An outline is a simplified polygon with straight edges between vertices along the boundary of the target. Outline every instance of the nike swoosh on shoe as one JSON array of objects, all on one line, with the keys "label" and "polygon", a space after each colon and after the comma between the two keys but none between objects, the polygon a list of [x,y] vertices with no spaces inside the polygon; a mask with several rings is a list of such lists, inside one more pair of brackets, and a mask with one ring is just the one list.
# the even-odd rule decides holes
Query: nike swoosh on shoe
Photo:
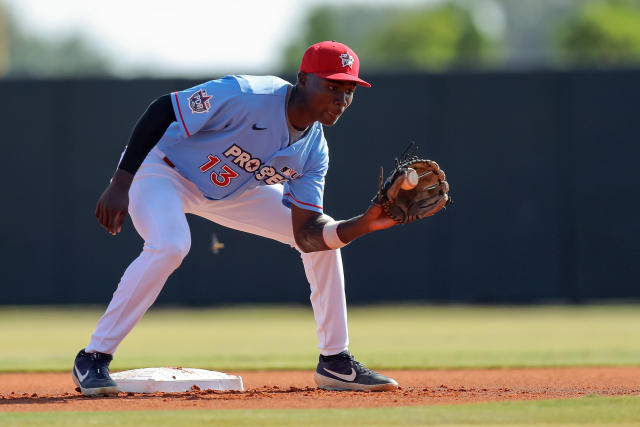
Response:
[{"label": "nike swoosh on shoe", "polygon": [[353,368],[351,369],[351,373],[348,375],[335,372],[326,368],[323,368],[324,370],[332,375],[345,381],[352,382],[355,380],[357,374]]},{"label": "nike swoosh on shoe", "polygon": [[84,375],[81,375],[79,370],[78,370],[77,366],[74,365],[75,372],[77,377],[80,382],[84,381],[84,379],[88,376],[89,372],[89,370],[88,369]]}]

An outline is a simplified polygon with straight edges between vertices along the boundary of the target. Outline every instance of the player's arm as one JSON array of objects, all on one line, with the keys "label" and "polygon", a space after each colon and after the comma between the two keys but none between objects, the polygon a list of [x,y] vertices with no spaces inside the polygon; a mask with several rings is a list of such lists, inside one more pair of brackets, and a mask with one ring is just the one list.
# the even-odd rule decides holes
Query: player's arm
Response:
[{"label": "player's arm", "polygon": [[297,246],[303,252],[312,252],[339,248],[364,235],[377,230],[388,228],[396,224],[395,220],[389,218],[379,206],[372,205],[362,215],[343,221],[336,221],[324,214],[304,209],[292,204],[291,208],[293,232]]},{"label": "player's arm", "polygon": [[171,100],[170,95],[164,95],[152,102],[144,113],[139,119],[135,126],[124,154],[120,163],[108,186],[102,194],[97,204],[95,214],[101,225],[110,233],[115,235],[120,230],[128,209],[128,192],[136,172],[147,155],[165,133],[170,124],[176,120]]},{"label": "player's arm", "polygon": [[170,94],[166,94],[153,101],[139,119],[135,126],[124,154],[118,168],[134,175],[148,154],[164,134],[169,126],[176,121],[175,113],[173,108]]}]

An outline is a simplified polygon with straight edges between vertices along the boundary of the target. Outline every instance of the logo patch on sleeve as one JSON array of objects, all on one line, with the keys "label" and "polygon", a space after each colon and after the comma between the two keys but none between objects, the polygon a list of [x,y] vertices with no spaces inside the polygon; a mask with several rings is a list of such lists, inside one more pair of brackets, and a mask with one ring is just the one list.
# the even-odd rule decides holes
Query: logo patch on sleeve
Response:
[{"label": "logo patch on sleeve", "polygon": [[189,107],[192,112],[197,114],[204,113],[208,112],[211,108],[210,101],[213,96],[208,96],[205,89],[201,89],[193,94],[188,98],[189,103]]},{"label": "logo patch on sleeve", "polygon": [[298,178],[300,175],[298,172],[286,166],[285,166],[281,168],[280,171],[285,177],[290,177],[288,178],[294,179]]}]

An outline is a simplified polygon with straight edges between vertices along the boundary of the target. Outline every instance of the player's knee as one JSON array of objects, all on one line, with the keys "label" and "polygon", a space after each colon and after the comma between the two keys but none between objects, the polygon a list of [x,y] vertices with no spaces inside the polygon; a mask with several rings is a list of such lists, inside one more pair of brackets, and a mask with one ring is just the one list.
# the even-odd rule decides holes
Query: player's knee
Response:
[{"label": "player's knee", "polygon": [[191,243],[190,239],[185,239],[179,240],[169,240],[162,243],[160,248],[160,252],[167,262],[174,264],[179,265],[189,252]]}]

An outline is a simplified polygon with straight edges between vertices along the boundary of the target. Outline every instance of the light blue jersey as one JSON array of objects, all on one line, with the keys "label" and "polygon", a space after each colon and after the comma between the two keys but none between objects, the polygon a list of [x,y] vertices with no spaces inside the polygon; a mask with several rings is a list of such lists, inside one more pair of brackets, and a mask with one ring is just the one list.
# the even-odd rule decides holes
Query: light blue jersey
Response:
[{"label": "light blue jersey", "polygon": [[328,150],[321,123],[315,122],[303,138],[290,146],[285,107],[287,91],[291,84],[275,76],[246,76],[234,75],[207,82],[192,88],[172,94],[173,106],[177,120],[168,129],[157,145],[182,174],[196,185],[205,197],[218,200],[260,185],[284,184],[284,204],[293,203],[304,209],[322,212],[325,174],[328,168]]}]

